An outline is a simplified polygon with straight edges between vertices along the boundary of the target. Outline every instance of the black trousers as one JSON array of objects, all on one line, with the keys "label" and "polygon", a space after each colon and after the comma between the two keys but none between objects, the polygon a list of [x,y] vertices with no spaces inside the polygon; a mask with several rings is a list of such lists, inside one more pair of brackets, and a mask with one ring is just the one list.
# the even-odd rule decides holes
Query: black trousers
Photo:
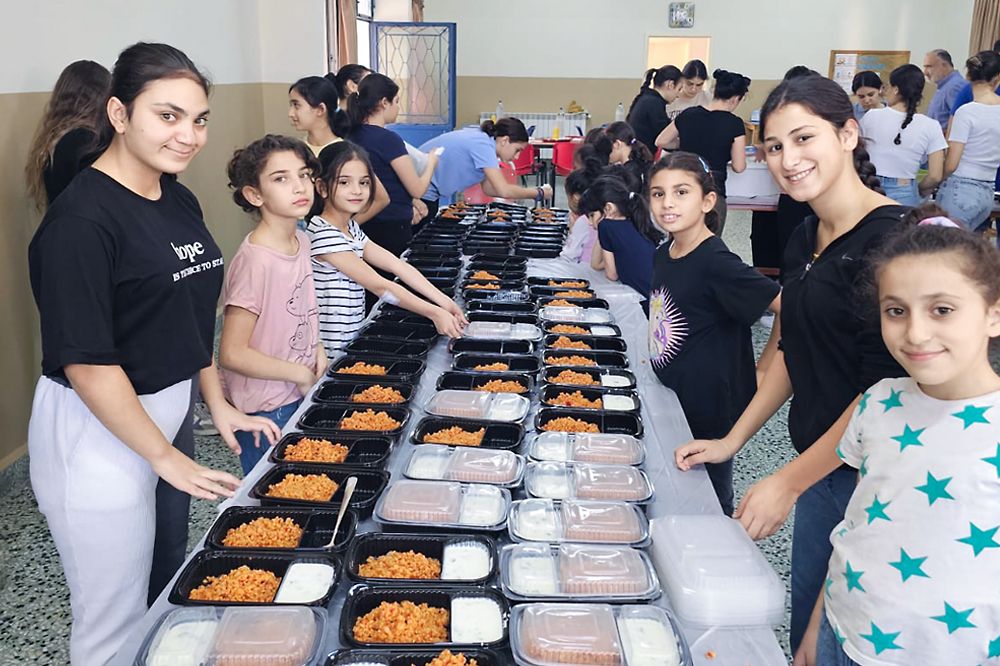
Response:
[{"label": "black trousers", "polygon": [[[189,523],[190,495],[176,489],[160,478],[156,488],[156,519],[152,566],[149,582],[147,601],[150,606],[165,588],[183,563],[186,555]],[[173,446],[189,457],[194,458],[193,409],[195,400],[198,395],[198,380],[196,375],[192,381],[192,391],[187,414],[173,442]]]},{"label": "black trousers", "polygon": [[[412,218],[404,220],[386,220],[374,219],[362,225],[362,230],[369,239],[398,257],[409,248],[413,233]],[[365,306],[366,315],[372,308],[379,298],[368,290],[365,294],[366,301]],[[392,281],[396,277],[389,273],[379,270],[379,274]]]}]

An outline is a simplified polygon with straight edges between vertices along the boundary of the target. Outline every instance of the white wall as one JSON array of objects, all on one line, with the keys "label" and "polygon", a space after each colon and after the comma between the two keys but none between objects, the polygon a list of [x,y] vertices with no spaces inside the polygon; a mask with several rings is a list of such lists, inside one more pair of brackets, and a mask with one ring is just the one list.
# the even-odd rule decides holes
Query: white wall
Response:
[{"label": "white wall", "polygon": [[805,64],[827,74],[830,49],[910,50],[913,62],[922,64],[924,52],[937,47],[949,50],[960,69],[967,55],[973,0],[813,0],[795,3],[784,0],[701,0],[696,3],[694,29],[673,31],[667,27],[668,0],[572,0],[506,0],[502,2],[471,2],[467,0],[428,0],[424,20],[456,22],[458,26],[457,74],[463,76],[553,77],[564,78],[637,78],[645,68],[646,37],[653,35],[710,36],[712,40],[711,68],[721,66],[760,79],[779,79],[792,64]]},{"label": "white wall", "polygon": [[119,51],[137,41],[166,42],[182,50],[218,84],[269,82],[291,82],[304,75],[326,73],[325,0],[114,0],[5,0],[2,5],[2,26],[0,32],[0,94],[49,91],[65,65],[77,59],[93,59],[111,69]]}]

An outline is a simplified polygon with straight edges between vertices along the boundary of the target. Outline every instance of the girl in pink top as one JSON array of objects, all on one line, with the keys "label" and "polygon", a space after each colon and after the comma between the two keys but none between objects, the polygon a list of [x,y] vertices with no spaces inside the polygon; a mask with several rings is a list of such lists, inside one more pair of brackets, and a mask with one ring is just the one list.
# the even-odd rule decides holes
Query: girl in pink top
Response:
[{"label": "girl in pink top", "polygon": [[[320,377],[326,372],[327,358],[319,341],[318,310],[312,276],[309,238],[297,228],[297,220],[307,216],[314,198],[313,178],[320,168],[311,150],[300,140],[269,134],[235,153],[228,167],[229,186],[233,189],[233,199],[240,207],[258,217],[257,227],[244,239],[230,264],[223,291],[224,317],[220,353],[228,399],[243,412],[270,418],[282,428]],[[266,450],[256,433],[236,431],[243,471],[246,475],[263,456]]]}]

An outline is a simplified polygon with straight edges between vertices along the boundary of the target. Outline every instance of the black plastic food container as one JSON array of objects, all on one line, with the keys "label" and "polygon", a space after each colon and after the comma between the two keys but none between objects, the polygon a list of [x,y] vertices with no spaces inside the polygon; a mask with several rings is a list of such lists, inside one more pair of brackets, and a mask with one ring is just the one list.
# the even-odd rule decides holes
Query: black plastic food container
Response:
[{"label": "black plastic food container", "polygon": [[[590,289],[590,281],[582,278],[564,277],[529,277],[527,280],[528,284],[534,286],[550,286],[556,289]],[[564,282],[583,283],[583,287],[567,287],[556,285],[549,285],[549,281],[559,283]]]},{"label": "black plastic food container", "polygon": [[508,355],[513,354],[531,354],[534,350],[534,344],[529,340],[495,340],[468,338],[460,338],[452,341],[450,347],[452,353],[461,353],[465,352]]},{"label": "black plastic food container", "polygon": [[[351,381],[337,378],[337,380],[325,380],[313,394],[313,401],[320,403],[344,403],[352,405],[383,405],[401,407],[408,405],[415,390],[415,385],[410,382],[401,382],[361,380]],[[396,403],[375,403],[358,401],[353,398],[374,385],[395,389],[403,396],[403,401]]]},{"label": "black plastic food container", "polygon": [[[442,653],[442,649],[421,650],[415,649],[409,650],[369,649],[344,649],[330,655],[326,662],[326,666],[354,666],[360,664],[384,666],[426,666]],[[452,652],[462,654],[469,660],[475,660],[478,666],[504,666],[508,663],[501,660],[497,653],[491,650],[479,648],[462,648]]]},{"label": "black plastic food container", "polygon": [[[213,549],[232,550],[223,544],[223,540],[230,529],[236,528],[258,518],[290,518],[304,530],[301,540],[294,549],[268,548],[263,550],[309,552],[314,551],[327,552],[326,546],[329,542],[337,516],[337,511],[284,507],[262,507],[234,506],[228,508],[220,515],[207,533],[205,541],[206,546]],[[358,514],[349,508],[344,514],[332,552],[341,552],[347,548],[355,534],[358,523]],[[240,550],[259,550],[244,547]]]},{"label": "black plastic food container", "polygon": [[515,324],[518,323],[537,325],[538,321],[537,315],[533,313],[518,314],[516,313],[499,313],[493,312],[480,311],[476,312],[469,312],[465,315],[470,322],[475,321],[499,322]]},{"label": "black plastic food container", "polygon": [[[573,387],[548,384],[543,386],[539,392],[539,401],[542,406],[565,408],[557,405],[553,405],[548,401],[563,393],[580,392],[583,398],[589,400],[602,399],[609,395],[619,395],[631,398],[635,404],[634,410],[599,410],[611,413],[638,413],[641,408],[640,400],[636,392],[626,389],[604,389],[579,386]],[[573,407],[573,409],[587,409],[591,408]]]},{"label": "black plastic food container", "polygon": [[517,381],[523,388],[522,395],[530,394],[534,387],[534,379],[531,374],[517,373],[496,373],[474,372],[446,371],[439,376],[436,386],[437,390],[478,390],[477,388],[492,380],[509,381]]},{"label": "black plastic food container", "polygon": [[501,313],[535,314],[537,310],[536,305],[531,302],[502,302],[480,301],[474,301],[467,304],[469,311],[481,311]]},{"label": "black plastic food container", "polygon": [[[344,571],[349,580],[376,585],[485,585],[497,570],[499,557],[496,542],[490,537],[478,534],[383,533],[373,532],[356,536],[344,558]],[[489,572],[479,579],[459,580],[393,578],[378,578],[362,576],[359,572],[360,566],[366,562],[369,557],[379,557],[392,551],[401,552],[412,551],[437,560],[442,564],[445,545],[476,542],[489,551],[491,564]]]},{"label": "black plastic food container", "polygon": [[626,434],[641,438],[643,433],[643,425],[641,419],[637,414],[622,412],[609,412],[601,410],[584,410],[555,407],[542,407],[538,411],[535,421],[535,429],[539,432],[545,431],[544,426],[551,420],[556,418],[569,417],[597,425],[601,433],[614,434]]},{"label": "black plastic food container", "polygon": [[[449,641],[429,644],[373,644],[355,640],[353,629],[356,621],[379,606],[383,602],[396,602],[409,601],[418,605],[425,603],[431,607],[444,608],[450,612],[452,599],[460,597],[488,598],[494,601],[500,609],[503,632],[501,639],[490,643],[471,645],[482,647],[493,647],[503,645],[508,638],[509,604],[497,589],[482,587],[453,587],[431,588],[395,587],[357,585],[349,591],[342,610],[340,627],[342,643],[363,647],[371,647],[382,646],[386,647],[451,648],[470,644],[460,644]],[[449,634],[453,618],[449,618]]]},{"label": "black plastic food container", "polygon": [[[517,448],[523,439],[525,431],[522,425],[515,423],[503,423],[490,421],[429,416],[421,420],[413,431],[412,440],[413,444],[424,444],[424,437],[431,433],[456,426],[471,432],[486,429],[482,441],[478,448],[492,449],[513,450]],[[446,444],[450,446],[462,446],[454,444]]]},{"label": "black plastic food container", "polygon": [[552,329],[559,326],[574,326],[585,329],[589,332],[593,327],[598,326],[612,329],[615,334],[607,336],[591,336],[594,337],[621,337],[622,333],[620,327],[612,324],[605,324],[574,322],[570,323],[568,322],[547,321],[542,323],[542,329],[546,334],[569,335],[565,333],[555,333]]},{"label": "black plastic food container", "polygon": [[286,605],[272,602],[231,602],[215,600],[198,601],[189,599],[190,592],[201,584],[207,576],[221,576],[241,566],[245,565],[251,568],[270,571],[280,578],[284,577],[290,565],[294,562],[313,562],[331,565],[334,569],[333,581],[323,598],[307,604],[299,603],[290,605],[322,606],[327,603],[336,589],[340,578],[340,560],[335,554],[319,552],[304,554],[273,551],[263,552],[249,550],[202,550],[195,555],[179,575],[171,591],[168,599],[172,604],[190,606],[263,606]]},{"label": "black plastic food container", "polygon": [[551,301],[558,300],[564,300],[569,302],[578,307],[590,309],[603,309],[607,310],[610,306],[606,300],[598,298],[581,299],[565,297],[556,298],[550,297],[543,297],[539,298],[539,307],[551,305]]},{"label": "black plastic food container", "polygon": [[[315,507],[339,509],[344,483],[351,476],[357,477],[358,481],[348,507],[355,509],[361,519],[370,515],[377,499],[388,483],[390,475],[386,471],[359,468],[353,469],[328,465],[324,467],[313,464],[303,464],[288,463],[274,466],[262,476],[249,492],[250,497],[259,501],[266,506],[292,506]],[[271,497],[266,494],[269,486],[278,483],[287,475],[292,473],[304,475],[311,474],[323,474],[337,483],[338,487],[331,498],[325,501],[317,501]]]},{"label": "black plastic food container", "polygon": [[[569,334],[547,334],[543,340],[543,346],[553,351],[557,350],[562,351],[601,351],[626,352],[627,346],[622,338],[611,336],[593,336]],[[580,341],[585,343],[591,347],[591,350],[569,350],[553,347],[553,345],[559,337],[565,337],[573,341]]]},{"label": "black plastic food container", "polygon": [[[292,432],[285,435],[271,450],[269,458],[272,462],[279,463],[287,462],[304,465],[311,465],[365,467],[380,469],[385,467],[395,438],[381,435],[352,434],[340,432],[335,437],[311,435],[300,432]],[[348,447],[348,453],[344,463],[309,462],[305,461],[290,461],[285,458],[287,446],[294,444],[307,437],[325,439]]]},{"label": "black plastic food container", "polygon": [[429,349],[428,343],[417,341],[404,341],[395,339],[366,336],[352,341],[344,348],[345,353],[349,355],[361,354],[366,355],[398,356],[408,358],[425,358]]},{"label": "black plastic food container", "polygon": [[578,373],[583,373],[588,375],[597,382],[593,387],[602,387],[601,380],[602,375],[612,375],[624,377],[628,380],[628,383],[622,386],[604,386],[604,388],[611,388],[632,389],[636,389],[636,380],[634,375],[630,371],[618,368],[567,367],[565,366],[548,366],[542,369],[541,381],[551,384],[567,386],[582,386],[574,384],[566,384],[556,379],[559,374],[566,370],[571,370]]},{"label": "black plastic food container", "polygon": [[[306,432],[319,433],[339,432],[361,434],[381,434],[396,438],[405,428],[410,415],[409,409],[395,406],[385,405],[370,406],[362,405],[357,406],[340,404],[314,404],[305,411],[298,421],[297,427]],[[390,430],[366,430],[346,429],[341,427],[341,421],[356,412],[363,412],[369,409],[376,412],[384,412],[401,424]]]},{"label": "black plastic food container", "polygon": [[589,359],[595,362],[596,366],[614,368],[627,368],[629,364],[627,356],[623,352],[603,351],[593,351],[570,349],[548,349],[543,352],[543,363],[547,366],[562,366],[567,365],[559,360],[571,356],[577,356]]},{"label": "black plastic food container", "polygon": [[490,365],[497,363],[504,363],[508,366],[508,370],[484,370],[480,372],[500,372],[533,373],[537,372],[540,366],[540,361],[536,356],[526,355],[511,355],[470,353],[459,353],[454,357],[453,366],[456,370],[462,370],[474,372],[477,366]]},{"label": "black plastic food container", "polygon": [[[383,382],[416,382],[425,369],[425,362],[418,359],[405,359],[397,357],[370,355],[346,355],[334,362],[326,374],[332,379],[350,382],[361,381],[367,381],[372,383]],[[386,370],[386,375],[377,375],[346,373],[337,372],[342,368],[350,367],[359,362],[365,363],[369,365],[382,365]]]}]

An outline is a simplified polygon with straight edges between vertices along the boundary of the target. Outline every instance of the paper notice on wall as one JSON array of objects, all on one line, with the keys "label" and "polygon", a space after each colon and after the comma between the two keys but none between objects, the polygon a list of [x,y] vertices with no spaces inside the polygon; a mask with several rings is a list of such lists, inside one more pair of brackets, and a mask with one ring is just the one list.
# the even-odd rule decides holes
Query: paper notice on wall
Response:
[{"label": "paper notice on wall", "polygon": [[855,75],[857,71],[857,54],[835,54],[834,59],[834,71],[833,80],[845,90],[848,94],[852,93],[851,86]]}]

